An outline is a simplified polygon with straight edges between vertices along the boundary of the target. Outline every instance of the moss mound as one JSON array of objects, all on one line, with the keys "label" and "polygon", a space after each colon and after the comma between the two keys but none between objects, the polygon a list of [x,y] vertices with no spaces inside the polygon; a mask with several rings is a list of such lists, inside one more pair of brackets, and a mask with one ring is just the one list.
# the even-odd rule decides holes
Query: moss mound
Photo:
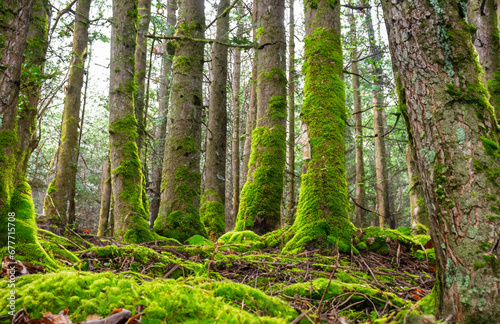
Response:
[{"label": "moss mound", "polygon": [[[24,276],[17,279],[16,310],[25,307],[31,318],[40,318],[44,312],[56,313],[65,308],[69,308],[70,317],[73,322],[85,320],[88,315],[97,314],[105,317],[115,308],[125,308],[133,311],[137,305],[145,305],[143,324],[164,322],[181,323],[285,323],[296,315],[292,309],[282,302],[247,286],[230,283],[206,283],[196,286],[186,285],[182,281],[168,280],[159,280],[144,282],[107,272],[99,274],[79,272],[61,272],[52,274]],[[0,282],[0,294],[7,295],[8,287],[6,282]],[[2,312],[7,313],[6,299],[1,299]],[[241,299],[248,307],[241,311]],[[260,313],[254,314],[258,308]]]},{"label": "moss mound", "polygon": [[401,227],[396,230],[390,229],[381,229],[378,227],[368,227],[358,231],[354,240],[355,247],[359,250],[364,250],[366,249],[378,253],[388,253],[391,248],[397,248],[398,244],[415,251],[423,246],[430,240],[430,236],[426,235],[418,235],[414,236],[410,235],[411,229],[406,227]]},{"label": "moss mound", "polygon": [[219,242],[221,242],[227,245],[235,245],[229,248],[236,251],[261,249],[265,247],[265,243],[263,239],[258,235],[251,231],[238,231],[234,232],[230,232],[225,234],[219,238]]}]

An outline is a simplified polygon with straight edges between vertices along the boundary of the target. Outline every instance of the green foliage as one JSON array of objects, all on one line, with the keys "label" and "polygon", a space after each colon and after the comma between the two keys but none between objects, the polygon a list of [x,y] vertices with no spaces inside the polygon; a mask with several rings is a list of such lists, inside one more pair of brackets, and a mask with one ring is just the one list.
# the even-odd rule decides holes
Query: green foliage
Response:
[{"label": "green foliage", "polygon": [[200,235],[195,235],[186,240],[186,242],[187,244],[196,246],[201,245],[213,245],[213,243],[211,241]]}]

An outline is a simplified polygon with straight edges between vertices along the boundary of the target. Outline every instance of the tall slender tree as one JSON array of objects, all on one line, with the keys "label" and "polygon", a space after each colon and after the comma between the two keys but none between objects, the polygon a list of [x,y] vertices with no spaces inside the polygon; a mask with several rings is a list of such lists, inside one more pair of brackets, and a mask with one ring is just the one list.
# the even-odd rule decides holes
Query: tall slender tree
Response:
[{"label": "tall slender tree", "polygon": [[284,21],[284,0],[257,0],[255,3],[257,31],[256,38],[259,49],[257,53],[257,114],[257,126],[252,133],[252,147],[247,180],[242,190],[239,210],[237,218],[236,230],[246,230],[251,229],[258,234],[263,234],[276,229],[280,222],[280,208],[283,190],[283,172],[286,160],[286,77],[285,70],[286,66],[285,53],[286,47]]},{"label": "tall slender tree", "polygon": [[302,135],[310,146],[311,155],[305,162],[306,173],[302,175],[297,217],[291,229],[294,235],[282,251],[285,253],[295,253],[312,244],[324,247],[328,244],[335,245],[342,251],[350,251],[350,241],[354,226],[349,221],[347,210],[348,200],[345,168],[344,139],[346,114],[343,75],[343,59],[341,42],[340,5],[338,1],[333,4],[329,1],[321,0],[317,2],[305,2],[305,19],[306,31],[303,73],[305,77],[304,93],[305,97],[301,112],[302,120],[307,131]]},{"label": "tall slender tree", "polygon": [[111,175],[109,155],[108,155],[104,162],[102,169],[101,186],[101,202],[99,220],[97,236],[106,236],[109,232],[109,218],[111,207],[111,196],[112,198],[111,189]]},{"label": "tall slender tree", "polygon": [[[200,189],[201,182],[200,165],[201,131],[201,119],[203,107],[202,88],[203,64],[203,53],[204,43],[187,40],[179,40],[176,44],[175,55],[173,59],[173,76],[170,97],[171,106],[169,110],[167,125],[168,132],[166,140],[163,175],[163,187],[159,214],[154,225],[154,230],[163,235],[183,241],[193,235],[198,234],[206,236],[206,232],[200,221],[199,213]],[[179,2],[179,13],[176,36],[199,39],[204,37],[205,16],[203,0],[186,0]]]},{"label": "tall slender tree", "polygon": [[121,240],[131,242],[140,242],[149,241],[154,237],[148,229],[148,216],[143,203],[143,179],[137,146],[135,140],[137,136],[137,121],[135,117],[133,100],[136,87],[134,80],[134,62],[137,32],[137,2],[126,0],[113,0],[113,12],[111,40],[109,119],[110,147],[111,175],[111,184],[113,197],[114,215],[114,234]]},{"label": "tall slender tree", "polygon": [[435,247],[437,267],[437,280],[435,290],[439,318],[454,322],[469,323],[473,322],[494,323],[500,316],[500,303],[498,291],[498,239],[500,208],[500,185],[498,175],[500,171],[500,148],[496,139],[499,126],[492,123],[495,119],[482,78],[483,73],[471,41],[470,30],[464,19],[466,15],[462,1],[437,1],[415,0],[392,1],[382,0],[383,9],[389,32],[389,42],[393,65],[402,103],[402,113],[406,116],[413,139],[419,176],[423,184],[425,204],[429,215],[431,237]]},{"label": "tall slender tree", "polygon": [[294,0],[290,0],[289,13],[289,37],[288,44],[289,48],[288,81],[288,148],[287,152],[288,156],[288,189],[289,193],[287,217],[287,221],[290,223],[294,223],[296,201],[295,196],[295,73],[296,75],[295,66],[295,29],[294,6]]},{"label": "tall slender tree", "polygon": [[[205,190],[200,211],[201,220],[207,232],[210,239],[215,240],[225,232],[225,184],[226,158],[227,126],[227,113],[226,109],[227,95],[228,51],[227,46],[215,42],[212,49],[212,80],[210,92],[209,115],[208,122],[205,166],[206,170],[205,186]],[[229,6],[229,0],[221,0],[218,6],[216,39],[227,43],[229,27],[229,14],[226,10]],[[233,185],[237,185],[236,179]]]},{"label": "tall slender tree", "polygon": [[87,55],[89,16],[91,0],[79,0],[76,7],[73,40],[72,58],[68,81],[65,90],[66,94],[56,168],[56,172],[54,180],[49,184],[47,194],[44,203],[45,214],[50,220],[51,224],[57,224],[61,229],[68,224],[74,225],[75,215],[70,213],[70,211],[74,212],[76,184],[76,177],[78,160],[79,144],[79,132],[81,100],[82,90],[84,79],[84,68]]},{"label": "tall slender tree", "polygon": [[429,222],[426,208],[424,204],[423,192],[422,185],[418,176],[417,161],[416,154],[410,142],[407,146],[407,163],[409,186],[410,208],[411,222],[411,226],[413,233],[418,234],[427,234],[426,232],[422,232],[421,228],[419,228],[419,224],[424,225],[427,227],[429,226]]}]

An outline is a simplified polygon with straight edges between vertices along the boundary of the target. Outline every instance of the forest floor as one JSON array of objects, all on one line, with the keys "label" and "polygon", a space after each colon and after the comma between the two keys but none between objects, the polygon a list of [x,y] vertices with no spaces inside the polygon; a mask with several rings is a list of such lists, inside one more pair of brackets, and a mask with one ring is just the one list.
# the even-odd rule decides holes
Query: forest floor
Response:
[{"label": "forest floor", "polygon": [[[90,324],[145,323],[387,323],[395,322],[408,323],[413,315],[425,316],[432,307],[433,297],[420,300],[431,292],[435,279],[433,250],[423,247],[429,236],[419,236],[418,240],[402,231],[368,228],[358,233],[358,247],[367,247],[358,253],[343,254],[333,249],[327,251],[315,249],[295,255],[282,255],[279,248],[266,247],[266,236],[261,238],[250,232],[229,233],[215,244],[201,237],[192,237],[185,246],[174,242],[155,241],[138,245],[126,244],[82,233],[67,239],[43,230],[39,232],[39,240],[44,248],[59,264],[58,268],[32,265],[26,262],[18,267],[16,282],[16,316],[11,323],[64,323],[81,322]],[[0,302],[0,322],[11,322],[12,316],[7,315],[6,301],[4,297]],[[0,295],[7,295],[7,279],[0,282]],[[21,276],[23,271],[31,274]]]}]

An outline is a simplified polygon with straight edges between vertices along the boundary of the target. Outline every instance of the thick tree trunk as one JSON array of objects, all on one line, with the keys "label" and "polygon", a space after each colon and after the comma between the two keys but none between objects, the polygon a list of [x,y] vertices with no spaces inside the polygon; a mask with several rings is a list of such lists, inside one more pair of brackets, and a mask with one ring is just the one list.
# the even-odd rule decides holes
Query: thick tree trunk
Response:
[{"label": "thick tree trunk", "polygon": [[295,30],[294,7],[294,0],[290,0],[289,29],[289,59],[288,82],[288,152],[287,150],[288,158],[288,189],[289,193],[287,217],[287,223],[294,224],[296,207],[295,188],[295,72]]},{"label": "thick tree trunk", "polygon": [[70,215],[70,205],[74,205],[78,156],[79,132],[81,96],[84,79],[84,67],[87,54],[88,36],[89,16],[91,0],[79,0],[76,7],[74,32],[73,39],[73,56],[70,69],[68,82],[65,88],[66,95],[63,116],[60,141],[58,153],[55,178],[49,185],[44,204],[45,213],[51,223],[56,225],[62,229],[70,222],[70,219],[74,220],[74,215]]},{"label": "thick tree trunk", "polygon": [[365,209],[361,208],[366,206],[365,199],[365,176],[363,150],[364,148],[363,134],[362,113],[359,73],[357,58],[358,58],[357,43],[357,36],[354,16],[351,12],[351,34],[355,45],[354,46],[352,54],[352,60],[351,70],[353,74],[352,77],[353,95],[354,109],[355,133],[356,137],[355,141],[356,153],[356,191],[355,218],[355,227],[362,227],[365,223]]},{"label": "thick tree trunk", "polygon": [[499,67],[500,43],[496,7],[499,5],[494,2],[497,0],[468,0],[467,14],[468,22],[477,29],[473,34],[473,43],[478,55],[479,61],[484,73],[484,82],[491,95],[490,102],[495,108],[496,118],[500,121],[500,72]]},{"label": "thick tree trunk", "polygon": [[134,73],[134,60],[137,31],[136,27],[137,19],[137,2],[126,0],[113,0],[113,14],[111,38],[111,45],[109,122],[110,142],[111,182],[114,205],[114,234],[121,240],[131,242],[142,242],[149,241],[154,237],[148,229],[147,220],[148,216],[144,206],[143,176],[136,143],[137,131],[137,121],[135,117],[133,99],[135,90]]},{"label": "thick tree trunk", "polygon": [[[137,28],[137,35],[136,42],[137,46],[135,52],[135,80],[137,87],[134,99],[135,111],[135,116],[137,120],[137,131],[138,135],[136,139],[136,143],[138,148],[138,153],[141,160],[143,155],[141,155],[144,137],[145,125],[145,84],[147,60],[147,40],[146,36],[148,32],[151,18],[151,0],[138,0],[138,12],[139,18]],[[145,161],[140,160],[144,163]]]},{"label": "thick tree trunk", "polygon": [[[199,205],[201,180],[200,167],[201,132],[201,119],[203,107],[202,89],[203,57],[204,42],[180,41],[176,45],[175,55],[173,61],[173,75],[169,114],[167,124],[168,132],[166,140],[162,186],[160,210],[154,225],[155,231],[165,236],[170,237],[183,241],[196,234],[206,236],[206,232],[199,218]],[[203,0],[186,0],[179,3],[179,17],[176,35],[197,38],[204,38],[205,21]]]},{"label": "thick tree trunk", "polygon": [[[200,218],[211,240],[215,240],[225,232],[225,186],[227,127],[227,113],[226,109],[227,95],[227,77],[228,47],[214,42],[212,50],[212,80],[210,92],[209,115],[208,121],[205,166],[206,170],[205,185],[205,190],[200,211]],[[229,28],[229,13],[221,16],[230,4],[228,0],[221,0],[218,7],[216,39],[227,43],[227,35]],[[238,182],[235,180],[235,187]]]},{"label": "thick tree trunk", "polygon": [[407,157],[406,159],[407,163],[409,186],[410,209],[411,219],[411,227],[414,234],[427,234],[427,231],[422,231],[418,224],[429,226],[428,216],[424,201],[422,185],[418,177],[417,162],[416,154],[411,144],[407,144]]},{"label": "thick tree trunk", "polygon": [[438,316],[444,319],[466,323],[496,323],[500,315],[500,303],[498,287],[499,230],[500,204],[500,151],[498,143],[494,141],[496,128],[491,122],[493,113],[482,78],[482,73],[470,37],[470,32],[463,18],[465,14],[459,1],[442,1],[406,0],[397,2],[382,0],[389,33],[390,48],[397,82],[403,96],[402,110],[409,122],[417,160],[418,171],[423,187],[425,204],[429,213],[430,231],[436,254],[438,275],[436,291],[439,297]]},{"label": "thick tree trunk", "polygon": [[260,235],[276,229],[280,223],[280,211],[283,189],[283,172],[286,160],[286,79],[285,70],[286,66],[285,53],[286,47],[284,21],[284,0],[256,0],[257,43],[263,47],[257,51],[257,94],[257,126],[252,133],[252,147],[247,180],[241,193],[240,206],[237,218],[236,230],[251,230]]},{"label": "thick tree trunk", "polygon": [[110,213],[111,197],[111,175],[109,154],[104,162],[102,171],[101,186],[101,203],[99,219],[98,231],[97,236],[105,236],[109,231],[109,223],[108,221]]},{"label": "thick tree trunk", "polygon": [[310,148],[310,155],[304,156],[308,171],[302,175],[300,195],[296,220],[292,228],[296,233],[283,249],[283,253],[296,253],[311,245],[326,247],[332,245],[345,252],[350,251],[352,233],[354,228],[349,220],[347,211],[348,201],[345,167],[344,139],[346,114],[343,75],[343,62],[341,40],[340,11],[340,2],[336,2],[333,7],[329,1],[321,0],[316,3],[305,3],[305,19],[306,31],[304,61],[303,69],[305,78],[304,92],[305,96],[301,114],[306,131],[303,135],[304,144]]},{"label": "thick tree trunk", "polygon": [[[162,75],[160,78],[160,86],[159,95],[160,99],[157,116],[161,120],[155,131],[155,136],[158,141],[156,152],[152,166],[151,181],[152,200],[150,204],[150,221],[149,228],[152,230],[159,211],[160,203],[163,161],[165,146],[165,142],[167,127],[167,116],[169,103],[172,72],[172,60],[174,53],[174,47],[172,43],[165,42],[165,46],[166,50],[162,58]],[[177,0],[169,0],[167,3],[167,22],[172,32],[177,22],[176,14],[177,8]]]}]

